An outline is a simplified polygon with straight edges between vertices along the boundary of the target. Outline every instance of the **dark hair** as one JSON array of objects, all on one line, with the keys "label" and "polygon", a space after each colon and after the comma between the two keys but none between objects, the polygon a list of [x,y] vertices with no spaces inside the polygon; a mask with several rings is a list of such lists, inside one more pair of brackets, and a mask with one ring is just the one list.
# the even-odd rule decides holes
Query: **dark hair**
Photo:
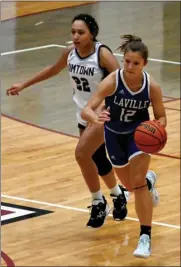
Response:
[{"label": "dark hair", "polygon": [[123,39],[124,40],[120,46],[117,48],[121,50],[120,51],[124,52],[124,56],[126,52],[131,51],[135,52],[139,52],[145,61],[147,61],[148,57],[148,47],[143,43],[141,38],[133,35],[127,34],[129,35],[121,35],[121,39]]},{"label": "dark hair", "polygon": [[76,20],[81,20],[85,22],[90,31],[90,32],[93,36],[93,41],[98,41],[96,40],[96,36],[97,36],[99,31],[99,27],[96,21],[91,15],[87,14],[78,14],[80,15],[76,15],[72,21],[72,23]]}]

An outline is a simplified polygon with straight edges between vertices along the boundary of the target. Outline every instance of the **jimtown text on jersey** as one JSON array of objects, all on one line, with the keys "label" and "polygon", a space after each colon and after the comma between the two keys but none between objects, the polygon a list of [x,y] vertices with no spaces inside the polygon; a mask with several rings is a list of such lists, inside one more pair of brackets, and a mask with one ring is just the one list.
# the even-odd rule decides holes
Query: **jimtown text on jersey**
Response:
[{"label": "jimtown text on jersey", "polygon": [[82,66],[75,64],[73,64],[69,63],[69,72],[71,72],[81,74],[90,76],[94,76],[94,67],[88,67]]}]

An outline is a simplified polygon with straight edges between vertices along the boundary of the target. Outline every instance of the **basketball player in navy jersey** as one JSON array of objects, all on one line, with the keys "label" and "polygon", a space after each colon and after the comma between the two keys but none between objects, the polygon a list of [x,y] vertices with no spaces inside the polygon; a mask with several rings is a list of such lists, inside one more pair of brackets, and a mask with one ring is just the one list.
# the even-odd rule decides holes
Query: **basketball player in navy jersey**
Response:
[{"label": "basketball player in navy jersey", "polygon": [[[151,101],[154,115],[156,121],[165,127],[167,123],[165,110],[162,100],[162,92],[159,85],[146,73],[142,70],[147,63],[148,55],[148,47],[142,42],[141,38],[130,35],[122,35],[123,41],[119,49],[124,52],[124,68],[116,71],[107,76],[99,85],[97,90],[91,98],[81,114],[82,118],[93,124],[104,124],[105,141],[109,157],[117,175],[129,191],[133,191],[135,196],[135,206],[140,224],[140,236],[137,248],[133,253],[135,256],[146,257],[150,256],[151,250],[151,234],[152,212],[153,205],[150,192],[149,192],[145,178],[150,162],[150,155],[139,150],[136,146],[134,140],[134,131],[141,122],[149,120],[148,108]],[[97,115],[94,110],[105,100],[106,109]]]},{"label": "basketball player in navy jersey", "polygon": [[[59,59],[56,63],[45,68],[31,79],[21,84],[14,85],[7,90],[7,95],[17,95],[22,90],[34,84],[52,77],[68,66],[70,79],[74,94],[73,95],[73,99],[77,106],[77,118],[80,134],[80,138],[75,152],[75,156],[81,170],[86,183],[92,195],[91,215],[87,225],[94,228],[102,226],[108,213],[109,209],[107,202],[100,189],[100,183],[98,175],[102,177],[105,183],[110,190],[111,195],[113,198],[113,218],[116,220],[120,220],[124,219],[127,213],[125,189],[117,184],[115,176],[111,164],[106,155],[104,140],[104,130],[102,126],[98,125],[93,125],[87,128],[87,122],[81,119],[83,118],[79,115],[94,91],[95,92],[100,81],[104,78],[106,74],[110,73],[121,67],[109,48],[96,40],[96,37],[99,31],[99,28],[97,23],[93,17],[87,14],[80,14],[73,19],[71,32],[73,44],[65,49]],[[148,184],[152,176],[152,172],[148,172],[147,177]]]}]

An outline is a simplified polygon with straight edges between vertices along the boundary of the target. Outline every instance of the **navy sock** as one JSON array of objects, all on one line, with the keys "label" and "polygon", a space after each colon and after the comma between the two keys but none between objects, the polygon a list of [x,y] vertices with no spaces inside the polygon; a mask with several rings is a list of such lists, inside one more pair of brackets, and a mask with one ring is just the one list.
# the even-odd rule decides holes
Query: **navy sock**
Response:
[{"label": "navy sock", "polygon": [[150,191],[152,189],[152,185],[148,178],[146,178],[147,182],[148,190]]},{"label": "navy sock", "polygon": [[151,226],[141,225],[140,228],[140,236],[143,234],[145,234],[149,236],[151,239]]}]

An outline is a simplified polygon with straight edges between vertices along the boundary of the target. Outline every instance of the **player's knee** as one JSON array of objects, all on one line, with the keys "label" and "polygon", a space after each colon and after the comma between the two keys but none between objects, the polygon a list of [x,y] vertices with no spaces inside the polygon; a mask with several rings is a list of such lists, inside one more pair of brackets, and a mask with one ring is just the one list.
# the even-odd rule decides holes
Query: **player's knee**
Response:
[{"label": "player's knee", "polygon": [[104,176],[108,174],[112,170],[112,166],[108,159],[106,160],[103,161],[105,162],[98,162],[96,165],[98,170],[98,174],[101,176]]},{"label": "player's knee", "polygon": [[85,154],[83,149],[81,149],[81,146],[77,145],[77,146],[75,150],[75,158],[78,163],[82,162],[85,158]]},{"label": "player's knee", "polygon": [[97,167],[98,171],[98,173],[100,176],[104,176],[108,174],[112,169],[112,166],[108,158],[107,157],[105,148],[105,144],[102,144],[96,151],[93,155],[92,158]]}]

